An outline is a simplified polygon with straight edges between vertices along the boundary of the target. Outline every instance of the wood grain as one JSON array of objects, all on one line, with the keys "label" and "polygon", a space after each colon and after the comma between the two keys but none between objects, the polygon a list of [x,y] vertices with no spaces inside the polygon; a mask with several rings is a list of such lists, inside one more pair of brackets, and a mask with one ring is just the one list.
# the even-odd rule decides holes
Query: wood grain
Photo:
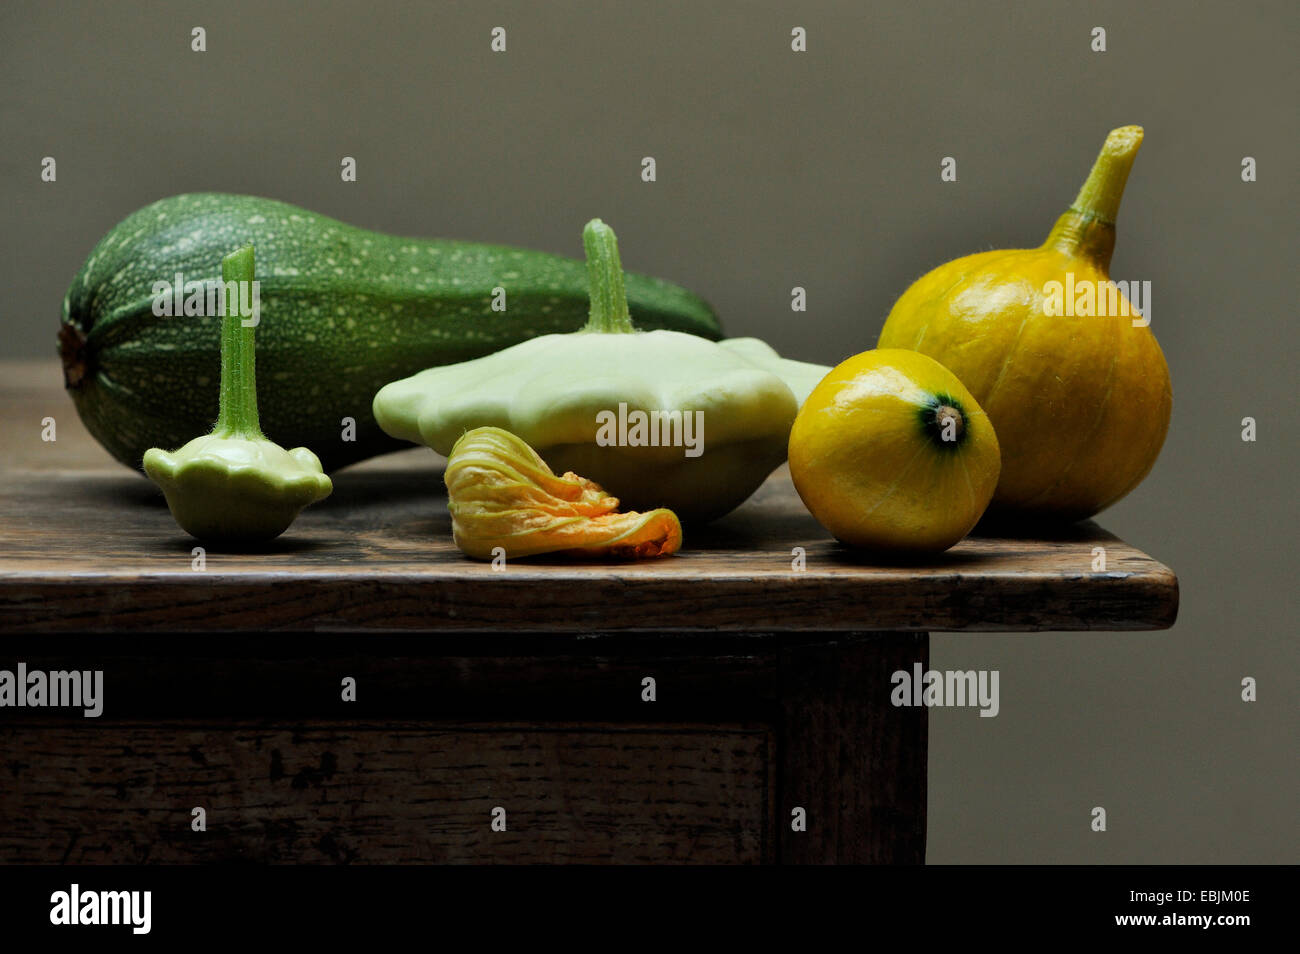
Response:
[{"label": "wood grain", "polygon": [[[782,716],[778,732],[777,817],[781,863],[812,864],[924,864],[926,846],[928,711],[925,707],[894,707],[890,701],[891,675],[897,671],[910,672],[915,662],[928,669],[928,635],[895,633],[891,638],[843,643],[788,644],[782,648],[779,667]],[[807,812],[807,831],[794,831],[790,813],[797,805]]]},{"label": "wood grain", "polygon": [[[376,635],[362,641],[340,635],[228,636],[219,641],[157,636],[9,636],[4,651],[36,670],[102,669],[103,716],[68,720],[66,709],[0,709],[0,859],[59,862],[75,835],[86,860],[195,860],[348,861],[493,860],[482,852],[510,843],[516,861],[775,861],[805,863],[918,863],[924,860],[926,803],[926,710],[891,706],[892,672],[928,664],[928,638],[911,632],[848,635],[624,634],[593,636],[474,634],[432,642],[422,636]],[[439,827],[428,813],[430,746],[459,755],[448,766],[478,765],[444,815],[457,817],[490,768],[505,789],[573,805],[625,806],[625,842],[606,838],[615,820],[592,809],[549,815],[542,839],[486,841],[478,827]],[[201,852],[174,814],[173,791],[240,809]],[[331,807],[319,824],[301,820],[311,803],[266,782],[294,776],[310,795],[322,773],[329,802],[361,800],[346,819]],[[526,733],[547,798],[526,787],[514,772]],[[419,852],[395,856],[385,849],[432,825],[434,833]],[[372,753],[354,774],[329,774],[349,751]],[[548,733],[594,734],[563,745],[539,742]],[[676,819],[689,819],[690,858],[683,858]],[[340,700],[340,679],[356,679],[356,702]],[[656,679],[656,700],[647,704],[640,691],[645,676]],[[789,828],[794,808],[808,812],[805,832]],[[248,751],[279,750],[279,769]],[[275,744],[246,742],[250,733],[278,733]],[[321,855],[321,841],[349,847],[335,857]],[[299,749],[297,740],[344,740]],[[724,737],[732,755],[720,760],[716,748]],[[364,838],[346,840],[353,818]],[[37,818],[34,830],[16,820]]]},{"label": "wood grain", "polygon": [[[6,460],[0,475],[0,629],[20,632],[231,631],[240,629],[449,632],[515,629],[538,632],[601,631],[1000,631],[1160,629],[1172,625],[1177,613],[1177,580],[1168,568],[1089,522],[1050,531],[1040,527],[978,534],[933,560],[900,566],[873,564],[833,541],[803,508],[783,467],[740,510],[701,530],[687,530],[685,551],[673,558],[636,564],[515,563],[500,572],[465,558],[452,544],[438,457],[418,448],[338,472],[332,498],[306,511],[286,536],[255,553],[207,552],[206,571],[191,570],[192,540],[177,529],[155,487],[109,460],[82,429],[53,365],[9,364],[1,371]],[[58,421],[58,441],[40,441],[40,420],[48,414]],[[792,550],[805,550],[806,571],[792,570]],[[1106,550],[1106,571],[1091,569],[1098,545]]]},{"label": "wood grain", "polygon": [[[180,721],[161,724],[116,724],[88,731],[84,724],[0,727],[0,769],[5,795],[0,800],[0,862],[50,864],[242,862],[283,863],[756,863],[771,860],[770,732],[762,726],[377,725],[360,723],[296,727]],[[191,810],[198,805],[206,810],[207,832],[191,831]],[[506,808],[506,832],[490,830],[492,809]]]}]

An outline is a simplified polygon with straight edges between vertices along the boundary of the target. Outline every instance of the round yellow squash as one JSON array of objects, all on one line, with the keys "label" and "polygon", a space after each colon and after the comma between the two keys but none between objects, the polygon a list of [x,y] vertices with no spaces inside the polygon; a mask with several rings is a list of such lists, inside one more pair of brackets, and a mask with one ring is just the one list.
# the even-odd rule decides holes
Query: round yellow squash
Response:
[{"label": "round yellow squash", "polygon": [[1149,293],[1143,317],[1107,274],[1115,242],[1115,218],[1128,174],[1142,139],[1142,128],[1131,126],[1113,130],[1073,206],[1059,218],[1043,246],[1036,249],[990,251],[954,260],[922,276],[896,301],[879,338],[879,348],[910,348],[935,358],[959,377],[991,417],[1002,449],[1002,470],[993,505],[996,509],[1078,520],[1093,515],[1131,491],[1152,468],[1167,433],[1172,401],[1169,374],[1164,355],[1149,327]]},{"label": "round yellow squash", "polygon": [[987,416],[963,384],[938,362],[911,350],[883,349],[861,353],[836,366],[809,395],[796,418],[790,434],[789,463],[794,485],[808,509],[835,537],[848,545],[882,551],[943,551],[968,534],[987,507],[999,477],[999,444]]}]

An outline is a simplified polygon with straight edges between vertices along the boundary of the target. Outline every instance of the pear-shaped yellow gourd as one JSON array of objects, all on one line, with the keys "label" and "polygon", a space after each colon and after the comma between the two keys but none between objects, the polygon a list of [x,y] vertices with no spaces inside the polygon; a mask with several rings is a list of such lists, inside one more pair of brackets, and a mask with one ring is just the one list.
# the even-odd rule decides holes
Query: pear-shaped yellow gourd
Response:
[{"label": "pear-shaped yellow gourd", "polygon": [[1150,327],[1149,295],[1140,304],[1143,315],[1107,274],[1115,242],[1115,220],[1126,180],[1144,135],[1140,126],[1113,129],[1074,204],[1059,218],[1044,244],[1037,249],[989,251],[954,260],[922,276],[896,301],[879,338],[878,347],[912,349],[932,357],[955,373],[989,415],[1001,446],[1001,474],[993,502],[994,508],[1076,520],[1093,515],[1131,491],[1152,468],[1166,435],[1172,403],[1167,363]]}]

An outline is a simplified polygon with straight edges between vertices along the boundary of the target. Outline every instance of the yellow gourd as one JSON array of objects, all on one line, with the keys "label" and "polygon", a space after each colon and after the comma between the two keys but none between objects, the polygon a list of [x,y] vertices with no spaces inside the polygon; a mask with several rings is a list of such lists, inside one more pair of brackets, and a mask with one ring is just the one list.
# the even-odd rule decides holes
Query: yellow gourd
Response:
[{"label": "yellow gourd", "polygon": [[1059,218],[1044,244],[1037,249],[989,251],[954,260],[922,276],[896,301],[879,338],[878,347],[913,349],[936,359],[958,376],[992,419],[1002,451],[1001,475],[993,501],[995,509],[1080,520],[1098,512],[1131,491],[1152,468],[1167,433],[1172,403],[1168,367],[1150,327],[1149,295],[1142,303],[1144,318],[1108,276],[1115,240],[1115,220],[1126,180],[1144,134],[1139,126],[1113,129],[1073,205]]},{"label": "yellow gourd", "polygon": [[932,359],[910,350],[880,349],[853,356],[832,370],[813,390],[797,416],[789,437],[789,464],[794,485],[808,509],[836,538],[851,546],[890,552],[935,552],[950,548],[969,532],[986,509],[998,480],[1000,445],[987,416],[957,377]]}]

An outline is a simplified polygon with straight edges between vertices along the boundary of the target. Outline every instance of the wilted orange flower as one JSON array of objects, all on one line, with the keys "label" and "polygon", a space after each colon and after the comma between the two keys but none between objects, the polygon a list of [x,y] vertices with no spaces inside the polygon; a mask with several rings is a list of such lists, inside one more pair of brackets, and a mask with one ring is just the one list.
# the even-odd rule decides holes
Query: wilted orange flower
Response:
[{"label": "wilted orange flower", "polygon": [[682,537],[680,522],[671,510],[617,513],[618,499],[605,493],[599,485],[571,472],[557,477],[535,451],[520,438],[498,427],[482,427],[466,432],[451,449],[445,474],[456,545],[474,559],[491,560],[494,548],[502,547],[508,559],[548,553],[567,552],[622,558],[644,558],[670,555],[680,548]]}]

